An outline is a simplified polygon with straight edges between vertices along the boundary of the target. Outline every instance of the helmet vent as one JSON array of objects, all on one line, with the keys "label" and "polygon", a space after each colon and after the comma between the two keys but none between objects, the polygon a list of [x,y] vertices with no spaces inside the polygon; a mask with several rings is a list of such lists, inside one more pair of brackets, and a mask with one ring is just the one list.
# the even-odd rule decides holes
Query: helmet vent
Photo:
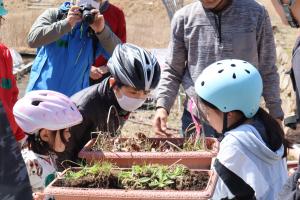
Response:
[{"label": "helmet vent", "polygon": [[205,82],[203,80],[201,83],[201,86],[204,86]]},{"label": "helmet vent", "polygon": [[151,64],[150,63],[147,55],[144,53],[145,60],[147,65]]},{"label": "helmet vent", "polygon": [[233,73],[233,79],[236,79],[236,75],[237,74]]},{"label": "helmet vent", "polygon": [[249,75],[250,73],[250,71],[246,69],[245,70]]},{"label": "helmet vent", "polygon": [[39,104],[43,101],[33,101],[31,104],[35,106],[39,106]]},{"label": "helmet vent", "polygon": [[221,63],[217,63],[217,65],[223,64]]},{"label": "helmet vent", "polygon": [[236,65],[235,64],[231,64],[231,67],[236,67]]},{"label": "helmet vent", "polygon": [[220,73],[221,73],[225,70],[223,69],[222,69],[217,72]]},{"label": "helmet vent", "polygon": [[147,76],[148,82],[150,80],[151,74],[151,70],[149,69],[147,69]]}]

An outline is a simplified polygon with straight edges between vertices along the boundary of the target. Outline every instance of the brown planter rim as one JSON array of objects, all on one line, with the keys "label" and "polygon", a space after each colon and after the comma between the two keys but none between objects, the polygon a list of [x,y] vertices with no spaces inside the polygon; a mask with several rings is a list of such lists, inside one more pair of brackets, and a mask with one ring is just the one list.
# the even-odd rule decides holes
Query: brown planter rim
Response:
[{"label": "brown planter rim", "polygon": [[65,187],[61,187],[53,186],[53,184],[67,172],[70,168],[63,172],[61,176],[56,178],[49,186],[47,186],[44,192],[44,195],[50,195],[55,197],[60,200],[74,199],[75,197],[86,200],[91,199],[114,200],[118,199],[119,200],[192,200],[207,199],[212,197],[217,181],[218,177],[215,171],[211,170],[192,170],[195,171],[207,171],[210,175],[207,186],[204,190],[198,191],[187,191],[165,190],[136,190],[114,189],[79,188]]},{"label": "brown planter rim", "polygon": [[[155,158],[159,157],[163,159],[166,158],[182,159],[187,158],[194,158],[196,159],[206,157],[214,157],[217,155],[219,148],[219,143],[217,139],[215,138],[208,137],[207,136],[206,141],[212,144],[212,149],[210,150],[204,151],[206,150],[200,151],[194,151],[172,152],[118,152],[96,151],[91,151],[92,146],[95,144],[96,140],[95,138],[91,139],[83,148],[79,153],[79,157],[82,158],[89,160],[96,159],[101,159],[105,157],[105,158],[116,159],[120,158],[125,159],[130,159],[135,158],[139,159],[143,158],[144,159],[151,158],[155,157]],[[148,139],[167,140],[171,141],[174,140],[184,140],[184,138],[150,138]]]}]

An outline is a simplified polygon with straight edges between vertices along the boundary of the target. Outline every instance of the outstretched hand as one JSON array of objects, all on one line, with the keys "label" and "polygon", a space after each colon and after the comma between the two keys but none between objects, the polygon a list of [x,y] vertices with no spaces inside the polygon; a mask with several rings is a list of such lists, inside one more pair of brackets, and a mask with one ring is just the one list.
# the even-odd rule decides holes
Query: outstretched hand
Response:
[{"label": "outstretched hand", "polygon": [[156,113],[153,122],[153,126],[155,133],[159,136],[167,137],[171,137],[172,134],[168,134],[167,131],[167,122],[168,112],[163,108],[158,108],[156,111]]}]

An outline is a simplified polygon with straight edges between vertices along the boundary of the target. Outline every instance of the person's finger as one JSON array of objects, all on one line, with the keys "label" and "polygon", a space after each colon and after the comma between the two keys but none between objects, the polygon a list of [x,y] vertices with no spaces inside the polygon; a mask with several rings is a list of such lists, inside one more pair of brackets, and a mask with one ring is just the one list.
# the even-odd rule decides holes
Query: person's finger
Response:
[{"label": "person's finger", "polygon": [[155,116],[154,120],[153,121],[153,126],[155,133],[159,133],[162,132],[160,124],[160,119],[159,118]]},{"label": "person's finger", "polygon": [[80,7],[75,5],[73,6],[69,9],[69,12],[73,12],[74,11],[79,12]]},{"label": "person's finger", "polygon": [[91,13],[96,14],[100,14],[100,11],[96,9],[92,9],[91,12]]},{"label": "person's finger", "polygon": [[168,136],[164,133],[160,132],[159,132],[154,133],[157,135],[155,136],[163,137],[164,138]]},{"label": "person's finger", "polygon": [[166,132],[167,128],[166,119],[164,118],[160,118],[161,130],[164,132]]},{"label": "person's finger", "polygon": [[160,118],[156,118],[154,124],[154,130],[157,135],[164,137],[169,136],[166,132],[166,131],[162,129],[162,123],[161,125],[162,119]]}]

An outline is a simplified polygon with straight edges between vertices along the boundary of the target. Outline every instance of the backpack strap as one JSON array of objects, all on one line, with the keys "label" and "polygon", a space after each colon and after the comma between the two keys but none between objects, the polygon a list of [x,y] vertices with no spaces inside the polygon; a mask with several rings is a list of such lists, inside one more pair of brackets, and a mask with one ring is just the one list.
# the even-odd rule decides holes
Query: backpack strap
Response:
[{"label": "backpack strap", "polygon": [[[239,200],[245,199],[252,200],[256,200],[255,193],[251,186],[248,185],[245,181],[230,170],[226,167],[217,159],[216,158],[214,165],[214,167],[219,176],[223,181],[230,191],[235,197],[234,199]],[[222,199],[225,199],[223,200],[229,199],[228,197]]]}]

